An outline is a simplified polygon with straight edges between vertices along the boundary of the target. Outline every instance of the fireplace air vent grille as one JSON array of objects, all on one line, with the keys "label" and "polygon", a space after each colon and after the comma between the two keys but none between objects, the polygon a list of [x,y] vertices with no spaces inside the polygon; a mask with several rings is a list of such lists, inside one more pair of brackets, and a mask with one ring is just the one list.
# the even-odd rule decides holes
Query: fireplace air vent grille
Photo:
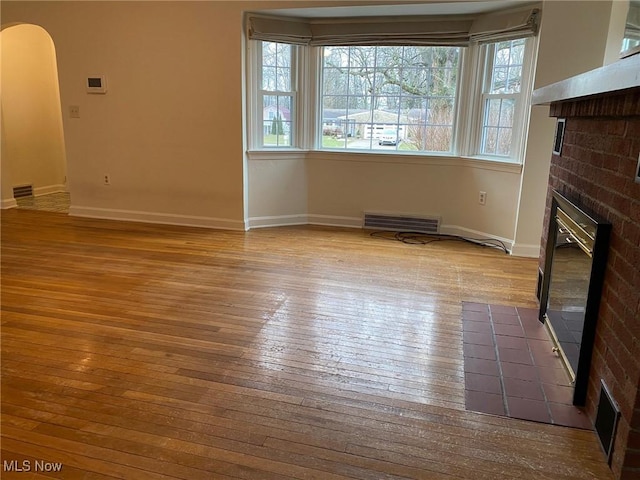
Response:
[{"label": "fireplace air vent grille", "polygon": [[595,422],[595,429],[603,449],[608,459],[610,465],[611,459],[617,426],[620,415],[620,411],[618,406],[612,397],[605,383],[601,379],[601,387]]}]

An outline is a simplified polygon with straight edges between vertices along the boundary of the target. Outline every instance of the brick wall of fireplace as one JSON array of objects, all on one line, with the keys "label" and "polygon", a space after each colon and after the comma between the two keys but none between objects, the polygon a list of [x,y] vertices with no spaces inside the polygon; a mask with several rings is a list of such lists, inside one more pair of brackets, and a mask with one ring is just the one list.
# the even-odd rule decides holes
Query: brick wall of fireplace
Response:
[{"label": "brick wall of fireplace", "polygon": [[[600,379],[604,379],[621,409],[621,419],[615,440],[612,467],[615,477],[623,480],[640,479],[640,184],[634,182],[640,150],[640,87],[613,95],[603,95],[585,99],[551,103],[550,116],[567,119],[561,154],[552,156],[542,245],[544,250],[553,188],[575,200],[587,210],[612,223],[612,232],[591,368],[586,409],[590,419],[594,421],[600,386]],[[543,269],[544,254],[539,261]]]}]

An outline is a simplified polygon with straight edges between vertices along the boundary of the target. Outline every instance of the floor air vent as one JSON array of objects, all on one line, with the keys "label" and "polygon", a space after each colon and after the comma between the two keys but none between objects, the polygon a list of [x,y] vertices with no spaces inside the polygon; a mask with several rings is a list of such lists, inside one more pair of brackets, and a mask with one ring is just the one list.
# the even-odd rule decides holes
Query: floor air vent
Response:
[{"label": "floor air vent", "polygon": [[620,414],[619,408],[613,399],[605,383],[601,379],[601,387],[595,422],[595,429],[604,451],[607,456],[609,464],[611,464],[611,459],[616,430]]},{"label": "floor air vent", "polygon": [[33,196],[33,186],[31,185],[21,185],[23,186],[19,186],[13,187],[13,197],[16,198],[20,198]]},{"label": "floor air vent", "polygon": [[369,213],[364,213],[364,228],[380,230],[410,232],[415,232],[431,234],[439,233],[440,218],[435,217],[430,218],[411,215],[397,215],[391,214]]}]

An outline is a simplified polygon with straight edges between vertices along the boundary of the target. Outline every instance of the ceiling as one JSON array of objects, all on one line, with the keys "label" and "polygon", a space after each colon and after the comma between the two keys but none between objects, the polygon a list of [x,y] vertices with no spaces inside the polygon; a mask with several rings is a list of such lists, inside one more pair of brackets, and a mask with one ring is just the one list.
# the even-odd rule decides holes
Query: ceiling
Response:
[{"label": "ceiling", "polygon": [[402,4],[396,3],[383,5],[372,2],[367,5],[359,5],[331,7],[297,8],[270,10],[261,12],[282,16],[313,18],[326,18],[382,16],[431,15],[473,14],[493,11],[513,7],[526,5],[533,3],[525,0],[504,0],[476,1],[447,0],[443,1],[433,1],[409,2]]}]

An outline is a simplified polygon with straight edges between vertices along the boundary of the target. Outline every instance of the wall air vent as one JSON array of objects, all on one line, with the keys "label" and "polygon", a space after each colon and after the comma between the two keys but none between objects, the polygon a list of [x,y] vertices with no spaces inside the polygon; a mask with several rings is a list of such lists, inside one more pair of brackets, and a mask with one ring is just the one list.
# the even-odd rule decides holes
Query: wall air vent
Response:
[{"label": "wall air vent", "polygon": [[17,199],[18,198],[28,197],[33,196],[33,186],[31,185],[21,185],[23,186],[19,186],[13,187],[13,197]]},{"label": "wall air vent", "polygon": [[595,422],[595,429],[604,451],[610,465],[613,451],[613,446],[618,423],[620,415],[619,407],[612,397],[604,381],[601,378],[601,387]]},{"label": "wall air vent", "polygon": [[413,232],[429,234],[439,234],[440,218],[436,217],[423,217],[414,215],[398,214],[388,214],[364,212],[364,222],[363,227],[369,229],[405,232]]}]

